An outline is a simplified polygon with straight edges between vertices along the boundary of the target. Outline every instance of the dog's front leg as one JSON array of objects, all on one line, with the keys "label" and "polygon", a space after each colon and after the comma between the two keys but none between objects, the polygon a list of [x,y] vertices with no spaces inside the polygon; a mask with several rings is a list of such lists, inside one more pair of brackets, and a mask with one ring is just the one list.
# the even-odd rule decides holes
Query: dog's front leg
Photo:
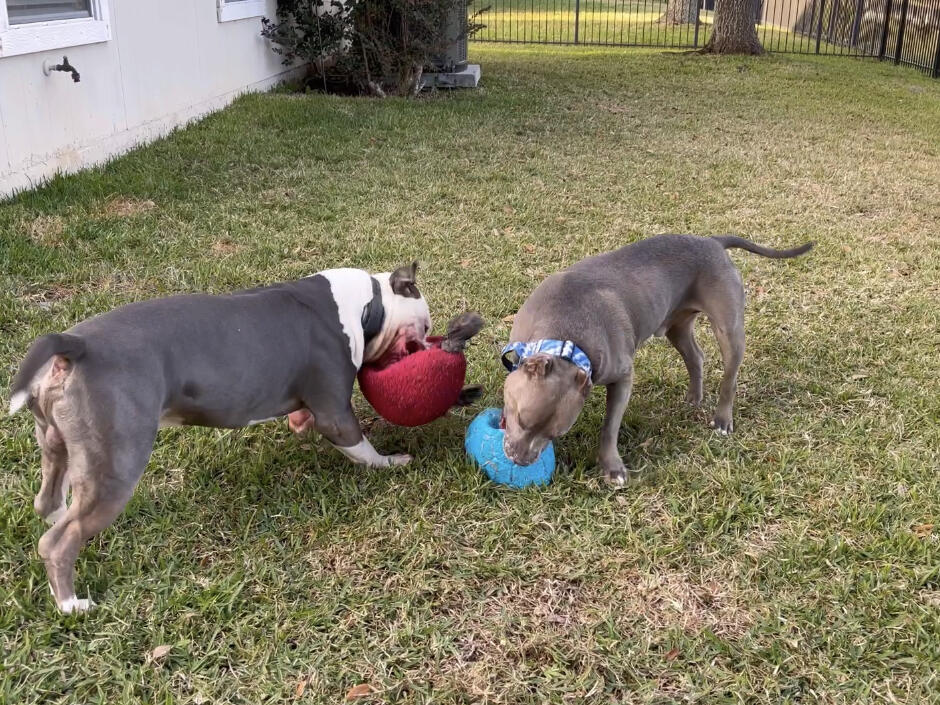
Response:
[{"label": "dog's front leg", "polygon": [[606,413],[601,434],[599,453],[599,461],[606,480],[611,486],[618,487],[622,486],[626,483],[628,476],[628,470],[623,462],[618,449],[618,437],[622,419],[629,401],[632,388],[632,366],[630,371],[619,381],[607,385]]},{"label": "dog's front leg", "polygon": [[356,463],[364,464],[370,467],[387,467],[407,464],[412,460],[412,456],[404,454],[381,455],[372,445],[368,439],[362,436],[360,441],[355,445],[346,447],[334,445],[338,450]]},{"label": "dog's front leg", "polygon": [[372,467],[387,467],[408,464],[412,459],[411,455],[403,454],[381,455],[363,434],[351,406],[337,413],[313,412],[313,424],[315,429],[325,437],[335,447],[354,462]]}]

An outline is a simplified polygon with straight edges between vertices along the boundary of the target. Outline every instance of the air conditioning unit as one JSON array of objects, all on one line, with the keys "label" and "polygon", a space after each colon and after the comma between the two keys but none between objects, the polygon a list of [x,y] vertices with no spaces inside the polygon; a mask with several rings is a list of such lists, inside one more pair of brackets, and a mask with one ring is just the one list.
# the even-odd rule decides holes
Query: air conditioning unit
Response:
[{"label": "air conditioning unit", "polygon": [[434,65],[437,70],[447,72],[458,71],[467,65],[468,60],[467,39],[465,33],[467,13],[467,0],[455,0],[445,30],[447,35],[451,40],[444,55],[435,59]]},{"label": "air conditioning unit", "polygon": [[450,41],[446,52],[432,62],[433,70],[424,73],[421,82],[421,88],[472,88],[478,85],[480,78],[480,65],[468,63],[468,40],[465,33],[468,9],[467,0],[455,0],[445,30]]}]

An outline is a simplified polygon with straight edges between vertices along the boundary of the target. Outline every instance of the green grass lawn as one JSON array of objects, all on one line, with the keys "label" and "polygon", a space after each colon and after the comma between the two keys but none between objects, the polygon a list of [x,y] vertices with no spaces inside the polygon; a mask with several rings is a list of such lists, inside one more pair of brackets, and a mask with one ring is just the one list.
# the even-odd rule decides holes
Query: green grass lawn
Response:
[{"label": "green grass lawn", "polygon": [[[355,468],[317,437],[296,438],[282,421],[242,430],[174,429],[161,432],[148,470],[128,510],[81,554],[76,585],[102,605],[87,616],[58,615],[35,548],[44,527],[30,505],[39,485],[39,457],[28,414],[0,420],[0,703],[196,703],[339,702],[357,684],[375,689],[360,702],[485,703],[937,702],[940,641],[940,359],[940,82],[874,62],[805,58],[720,59],[655,51],[474,47],[485,81],[480,89],[407,102],[275,93],[241,98],[233,107],[100,169],[61,179],[0,205],[0,383],[4,388],[32,338],[129,301],[180,292],[222,292],[345,265],[385,270],[416,257],[437,324],[470,307],[489,321],[470,351],[469,381],[486,385],[485,405],[499,405],[503,375],[498,359],[511,315],[544,276],[577,260],[659,232],[738,233],[775,247],[817,241],[810,256],[785,263],[734,252],[748,289],[747,338],[733,437],[719,438],[683,400],[687,375],[677,352],[658,340],[638,355],[634,393],[620,436],[627,461],[645,473],[642,483],[614,493],[602,484],[594,460],[605,395],[598,389],[573,431],[556,445],[561,465],[550,488],[519,492],[493,486],[463,459],[463,432],[476,408],[412,431],[381,424],[357,395],[356,406],[376,448],[414,453],[411,466],[378,471]],[[721,364],[706,325],[698,335],[707,354],[707,410],[714,406]]]}]

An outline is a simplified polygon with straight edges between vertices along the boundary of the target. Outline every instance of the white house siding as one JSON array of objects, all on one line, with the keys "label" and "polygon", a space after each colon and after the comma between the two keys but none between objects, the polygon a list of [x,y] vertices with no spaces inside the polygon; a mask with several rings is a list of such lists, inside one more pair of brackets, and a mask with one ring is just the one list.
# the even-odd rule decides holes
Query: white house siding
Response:
[{"label": "white house siding", "polygon": [[[104,42],[0,58],[0,197],[30,187],[58,172],[68,172],[101,162],[144,142],[150,141],[199,116],[222,107],[242,92],[264,89],[284,79],[288,72],[260,34],[260,16],[219,22],[218,0],[110,0],[111,40]],[[56,72],[46,77],[41,69],[44,59],[59,63],[64,54],[81,74],[81,81],[75,84],[67,73]],[[265,15],[273,18],[276,0],[265,0]]]}]

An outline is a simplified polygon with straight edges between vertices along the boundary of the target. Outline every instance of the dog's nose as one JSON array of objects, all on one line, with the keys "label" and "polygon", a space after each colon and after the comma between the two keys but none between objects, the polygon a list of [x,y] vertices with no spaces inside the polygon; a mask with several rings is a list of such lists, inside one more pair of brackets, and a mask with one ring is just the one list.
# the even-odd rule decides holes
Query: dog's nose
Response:
[{"label": "dog's nose", "polygon": [[503,445],[504,455],[514,463],[521,466],[527,466],[532,464],[537,457],[537,454],[533,454],[530,452],[517,452],[516,448],[505,439]]}]

